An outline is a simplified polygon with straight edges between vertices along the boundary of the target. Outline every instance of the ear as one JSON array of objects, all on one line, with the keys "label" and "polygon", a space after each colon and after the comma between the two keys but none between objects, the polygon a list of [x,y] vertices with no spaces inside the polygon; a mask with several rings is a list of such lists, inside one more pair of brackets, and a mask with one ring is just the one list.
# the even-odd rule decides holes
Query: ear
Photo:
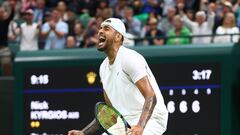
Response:
[{"label": "ear", "polygon": [[115,37],[115,41],[117,41],[117,42],[121,41],[122,36],[121,35],[120,33],[116,33]]}]

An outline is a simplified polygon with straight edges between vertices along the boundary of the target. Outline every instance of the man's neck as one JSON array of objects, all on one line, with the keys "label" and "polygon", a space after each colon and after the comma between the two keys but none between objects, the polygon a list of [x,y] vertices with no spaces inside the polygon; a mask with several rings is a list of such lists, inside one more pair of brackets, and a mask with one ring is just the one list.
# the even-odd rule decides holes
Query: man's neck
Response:
[{"label": "man's neck", "polygon": [[115,46],[108,52],[106,52],[107,55],[109,60],[109,64],[112,65],[114,62],[120,47],[121,46]]}]

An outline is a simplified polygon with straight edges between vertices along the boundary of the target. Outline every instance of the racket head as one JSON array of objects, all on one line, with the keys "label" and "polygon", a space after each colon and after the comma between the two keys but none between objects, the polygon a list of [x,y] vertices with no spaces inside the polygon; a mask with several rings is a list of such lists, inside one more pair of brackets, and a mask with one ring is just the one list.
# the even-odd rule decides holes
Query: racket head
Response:
[{"label": "racket head", "polygon": [[95,116],[96,120],[101,127],[102,128],[103,128],[106,133],[110,135],[127,135],[127,129],[132,127],[129,126],[129,125],[120,113],[113,107],[107,105],[106,103],[102,102],[97,102],[95,106]]}]

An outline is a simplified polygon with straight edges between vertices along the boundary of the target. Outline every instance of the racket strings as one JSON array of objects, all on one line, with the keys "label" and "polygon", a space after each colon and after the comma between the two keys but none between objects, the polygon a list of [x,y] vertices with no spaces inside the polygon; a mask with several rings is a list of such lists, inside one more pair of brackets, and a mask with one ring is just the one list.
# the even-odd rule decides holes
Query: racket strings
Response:
[{"label": "racket strings", "polygon": [[114,135],[126,135],[127,133],[127,127],[125,122],[121,114],[115,110],[108,106],[103,104],[99,104],[97,108],[96,109],[97,113],[96,115],[99,122],[102,127],[110,133]]}]

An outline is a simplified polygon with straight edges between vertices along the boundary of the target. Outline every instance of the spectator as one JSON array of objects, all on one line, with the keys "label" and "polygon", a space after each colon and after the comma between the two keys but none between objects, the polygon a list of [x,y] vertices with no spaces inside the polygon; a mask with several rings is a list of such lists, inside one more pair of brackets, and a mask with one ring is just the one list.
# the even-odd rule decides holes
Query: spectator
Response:
[{"label": "spectator", "polygon": [[74,36],[68,36],[66,40],[66,48],[70,49],[71,48],[76,48],[77,47],[76,44],[76,38],[75,40]]},{"label": "spectator", "polygon": [[215,19],[214,32],[215,32],[217,28],[223,24],[224,16],[228,13],[232,12],[232,4],[228,1],[224,1],[220,3],[217,5],[216,17]]},{"label": "spectator", "polygon": [[61,19],[64,21],[68,21],[67,7],[65,2],[63,1],[59,1],[57,5],[57,8],[61,15]]},{"label": "spectator", "polygon": [[44,17],[45,11],[46,13],[45,0],[36,0],[36,7],[33,11],[34,16],[33,19],[34,22],[43,23]]},{"label": "spectator", "polygon": [[98,42],[98,30],[100,27],[101,22],[102,24],[103,18],[101,17],[96,17],[94,18],[90,21],[89,25],[86,30],[86,33],[84,39],[85,43],[84,41],[84,48],[86,48],[95,47]]},{"label": "spectator", "polygon": [[18,25],[16,21],[12,20],[9,25],[8,32],[8,40],[12,42],[18,42],[19,40],[19,36],[16,34],[18,33],[17,29]]},{"label": "spectator", "polygon": [[74,31],[74,26],[76,22],[76,16],[74,12],[70,10],[67,11],[68,20],[66,21],[65,21],[68,25],[69,30],[68,34],[71,35],[73,35]]},{"label": "spectator", "polygon": [[5,75],[10,75],[11,73],[11,58],[11,54],[10,50],[8,46],[8,31],[9,25],[14,16],[14,4],[12,4],[11,7],[11,14],[8,14],[2,6],[0,4],[0,27],[1,25],[0,32],[0,62],[1,64]]},{"label": "spectator", "polygon": [[[178,5],[180,13],[182,14],[183,21],[186,26],[191,29],[192,33],[193,36],[204,35],[212,35],[212,32],[214,24],[214,15],[215,17],[214,11],[213,13],[211,9],[208,10],[208,18],[206,22],[206,15],[204,11],[198,11],[196,14],[196,20],[195,22],[190,20],[184,13],[183,8],[184,5],[181,3],[178,4]],[[195,37],[192,39],[192,43],[195,44],[202,44],[211,43],[211,36],[206,36],[202,37]]]},{"label": "spectator", "polygon": [[99,12],[95,15],[98,17],[100,17],[105,20],[106,19],[112,17],[112,10],[108,9],[110,8],[107,8],[103,9],[97,11]]},{"label": "spectator", "polygon": [[143,1],[141,0],[133,0],[130,4],[133,9],[134,13],[134,15],[137,15],[142,14]]},{"label": "spectator", "polygon": [[[223,25],[218,27],[216,31],[216,35],[217,34],[215,38],[214,37],[214,42],[217,43],[228,43],[233,42],[235,43],[239,41],[239,29],[236,25],[236,22],[235,17],[233,13],[227,13],[225,17],[224,18]],[[236,34],[234,35],[223,35],[224,34]],[[222,35],[222,36],[218,36],[218,35]]]},{"label": "spectator", "polygon": [[39,30],[40,28],[38,24],[37,23],[33,23],[33,11],[30,9],[24,13],[24,15],[25,23],[22,23],[20,27],[20,36],[21,40],[20,45],[20,50],[23,51],[35,51],[39,49],[38,44],[38,40]]},{"label": "spectator", "polygon": [[176,9],[174,7],[170,7],[168,8],[167,17],[162,18],[160,22],[158,24],[158,29],[160,30],[166,35],[168,31],[174,27],[173,24],[173,19],[176,14]]},{"label": "spectator", "polygon": [[46,38],[46,42],[44,48],[45,50],[56,49],[63,49],[65,44],[66,38],[65,40],[67,33],[68,35],[68,27],[67,23],[66,23],[61,20],[61,16],[60,12],[56,9],[55,9],[52,11],[51,20],[43,24],[42,29],[41,35]]},{"label": "spectator", "polygon": [[[190,42],[190,41],[189,37],[186,37],[191,35],[191,34],[190,30],[186,27],[184,26],[180,16],[178,15],[176,15],[173,20],[174,24],[174,28],[169,31],[168,34],[169,39],[167,41],[167,45],[174,45],[189,44]],[[180,37],[183,36],[185,37]]]},{"label": "spectator", "polygon": [[124,16],[124,10],[126,6],[127,8],[127,0],[118,0],[118,1],[114,9],[114,17],[121,18],[125,17]]},{"label": "spectator", "polygon": [[81,49],[84,45],[84,35],[85,33],[84,26],[79,22],[75,24],[74,29],[74,36],[76,40],[76,45],[77,47],[81,47]]},{"label": "spectator", "polygon": [[146,37],[145,42],[146,44],[146,41],[148,45],[163,45],[164,43],[164,33],[161,31],[157,29],[157,19],[155,18],[151,18],[148,22],[148,29],[145,36],[143,37]]},{"label": "spectator", "polygon": [[20,19],[20,16],[22,4],[21,1],[17,0],[7,0],[3,2],[2,5],[9,15],[10,13],[11,15],[12,7],[13,7],[15,12],[14,15],[13,20],[17,20]]},{"label": "spectator", "polygon": [[194,21],[195,19],[195,14],[194,10],[189,9],[189,10],[186,11],[186,15],[189,20]]},{"label": "spectator", "polygon": [[165,17],[168,13],[169,12],[169,8],[172,8],[176,6],[176,4],[175,0],[162,0],[164,1],[162,5],[161,6],[163,9],[163,13],[161,14]]},{"label": "spectator", "polygon": [[104,20],[108,18],[112,17],[113,13],[113,10],[110,8],[107,0],[100,0],[99,2],[99,6],[97,7],[97,11],[96,16],[101,16],[103,19]]},{"label": "spectator", "polygon": [[22,0],[22,4],[21,9],[22,12],[27,10],[31,8],[32,9],[36,7],[36,1],[34,0]]},{"label": "spectator", "polygon": [[240,0],[237,0],[233,7],[233,11],[236,15],[237,26],[240,27],[240,5],[239,7],[240,3]]},{"label": "spectator", "polygon": [[127,32],[132,34],[137,37],[141,36],[140,35],[141,27],[141,22],[137,19],[133,17],[133,9],[130,7],[125,7],[124,10],[124,15],[123,22],[125,23],[127,30]]}]

